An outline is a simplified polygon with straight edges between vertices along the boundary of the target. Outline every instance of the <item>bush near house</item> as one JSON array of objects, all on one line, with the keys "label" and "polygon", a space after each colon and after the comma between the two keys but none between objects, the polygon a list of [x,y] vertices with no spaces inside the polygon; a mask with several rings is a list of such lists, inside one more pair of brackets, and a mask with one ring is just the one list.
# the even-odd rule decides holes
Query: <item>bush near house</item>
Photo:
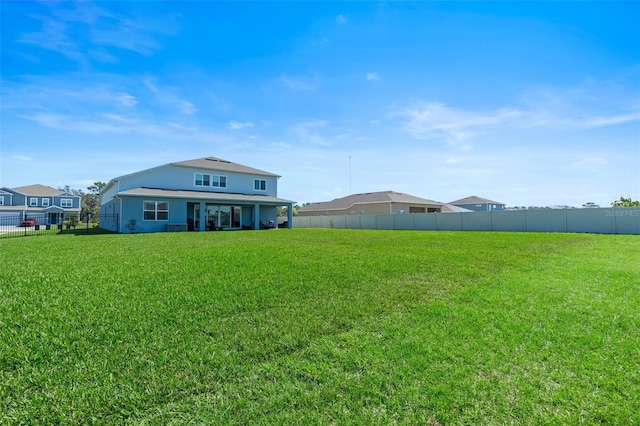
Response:
[{"label": "bush near house", "polygon": [[277,232],[175,233],[76,236],[72,234],[0,240],[0,424],[159,423],[246,424],[640,424],[638,343],[640,322],[640,239],[629,235],[386,231],[297,229]]}]

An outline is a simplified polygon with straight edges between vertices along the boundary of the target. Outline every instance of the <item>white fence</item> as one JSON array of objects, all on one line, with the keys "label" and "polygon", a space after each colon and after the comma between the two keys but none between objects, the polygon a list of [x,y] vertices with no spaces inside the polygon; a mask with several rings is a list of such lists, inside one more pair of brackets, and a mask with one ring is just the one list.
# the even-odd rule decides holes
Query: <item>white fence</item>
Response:
[{"label": "white fence", "polygon": [[293,228],[332,228],[355,229],[400,230],[433,230],[551,232],[621,234],[640,234],[640,208],[636,207],[623,208],[556,209],[538,209],[503,211],[451,213],[421,213],[382,215],[336,215],[314,216],[297,216],[293,218]]}]

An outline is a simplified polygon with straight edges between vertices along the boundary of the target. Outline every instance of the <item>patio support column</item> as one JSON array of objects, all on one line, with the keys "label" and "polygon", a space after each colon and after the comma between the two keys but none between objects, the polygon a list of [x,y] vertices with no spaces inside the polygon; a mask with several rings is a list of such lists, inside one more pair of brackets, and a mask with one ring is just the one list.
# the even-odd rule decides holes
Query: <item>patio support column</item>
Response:
[{"label": "patio support column", "polygon": [[199,215],[200,217],[199,222],[199,226],[198,230],[201,231],[205,231],[206,229],[206,203],[203,201],[199,203],[200,211]]},{"label": "patio support column", "polygon": [[293,203],[289,203],[287,207],[287,227],[288,229],[292,229],[293,217]]},{"label": "patio support column", "polygon": [[259,230],[260,228],[260,206],[259,204],[255,204],[254,207],[254,219],[253,223],[254,227],[254,230]]}]

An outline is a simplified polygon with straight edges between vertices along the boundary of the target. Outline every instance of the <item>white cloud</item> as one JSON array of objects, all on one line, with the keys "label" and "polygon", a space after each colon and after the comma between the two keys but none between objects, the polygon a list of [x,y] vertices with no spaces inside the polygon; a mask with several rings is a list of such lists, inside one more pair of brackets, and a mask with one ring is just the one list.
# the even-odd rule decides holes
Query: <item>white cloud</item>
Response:
[{"label": "white cloud", "polygon": [[589,158],[585,158],[581,160],[571,163],[571,168],[579,170],[591,170],[596,169],[608,164],[608,162],[606,159],[598,157],[593,157]]},{"label": "white cloud", "polygon": [[637,121],[640,121],[640,112],[636,112],[634,113],[623,114],[608,116],[597,116],[585,118],[581,120],[574,121],[574,125],[581,127],[600,127],[612,125],[621,124]]},{"label": "white cloud", "polygon": [[154,101],[158,103],[178,110],[184,114],[190,115],[195,113],[197,110],[196,106],[191,102],[181,98],[178,93],[178,89],[171,87],[160,87],[148,78],[143,80],[143,84],[154,94]]},{"label": "white cloud", "polygon": [[237,130],[254,126],[254,124],[250,122],[239,122],[232,120],[228,122],[228,128],[233,130]]},{"label": "white cloud", "polygon": [[290,148],[293,146],[283,141],[278,141],[280,142],[275,142],[271,144],[272,147],[283,148]]},{"label": "white cloud", "polygon": [[209,142],[219,139],[216,134],[207,129],[183,125],[179,123],[162,121],[157,122],[132,118],[128,118],[115,114],[102,114],[95,116],[80,116],[50,113],[37,113],[29,115],[24,115],[20,117],[34,122],[46,128],[95,135],[115,134],[120,135],[140,135],[173,139],[203,140]]},{"label": "white cloud", "polygon": [[138,103],[135,97],[127,93],[121,93],[117,95],[117,99],[119,100],[122,105],[131,107],[134,106]]},{"label": "white cloud", "polygon": [[21,155],[12,155],[12,157],[11,158],[16,160],[23,161],[32,161],[32,158],[27,156]]},{"label": "white cloud", "polygon": [[135,52],[142,55],[150,56],[160,49],[161,45],[155,38],[157,34],[173,34],[177,33],[176,15],[165,16],[157,18],[135,17],[109,12],[89,2],[78,2],[73,4],[72,9],[68,7],[69,3],[62,3],[62,7],[56,3],[50,4],[51,16],[35,15],[31,17],[41,21],[41,30],[22,34],[18,41],[24,43],[33,44],[45,49],[57,52],[74,61],[85,64],[91,61],[110,63],[120,62],[114,51],[107,51],[104,47],[112,47]]},{"label": "white cloud", "polygon": [[297,124],[291,127],[290,132],[303,143],[308,143],[325,146],[331,146],[332,144],[323,137],[320,133],[321,130],[327,126],[328,122],[326,121],[316,119],[312,119]]},{"label": "white cloud", "polygon": [[190,102],[183,100],[178,101],[179,109],[185,114],[193,114],[197,111],[197,107],[196,109],[195,105]]},{"label": "white cloud", "polygon": [[310,91],[315,90],[317,86],[317,82],[315,78],[299,77],[295,77],[286,75],[282,75],[277,78],[277,82],[282,85],[291,90],[298,91]]},{"label": "white cloud", "polygon": [[346,19],[344,15],[340,14],[336,17],[336,22],[340,24],[342,24],[346,23]]},{"label": "white cloud", "polygon": [[470,138],[483,129],[512,122],[524,114],[521,110],[505,108],[487,112],[463,110],[450,108],[440,103],[428,103],[396,110],[391,116],[398,116],[403,118],[402,126],[409,134],[418,139],[444,138],[451,143],[456,143]]},{"label": "white cloud", "polygon": [[371,72],[366,74],[366,81],[375,81],[380,80],[380,78],[377,72]]}]

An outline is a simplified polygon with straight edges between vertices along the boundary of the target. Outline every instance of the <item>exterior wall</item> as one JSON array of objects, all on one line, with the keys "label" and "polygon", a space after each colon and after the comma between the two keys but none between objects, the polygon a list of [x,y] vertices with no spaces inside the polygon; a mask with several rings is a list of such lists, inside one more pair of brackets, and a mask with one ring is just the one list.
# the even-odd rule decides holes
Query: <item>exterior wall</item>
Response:
[{"label": "exterior wall", "polygon": [[115,184],[101,194],[100,200],[101,204],[105,204],[109,202],[114,199],[114,198],[117,194],[118,190],[118,182],[115,183]]},{"label": "exterior wall", "polygon": [[13,193],[12,202],[13,203],[9,205],[18,206],[24,206],[29,204],[27,204],[28,202],[26,196],[22,194],[18,193]]},{"label": "exterior wall", "polygon": [[270,220],[276,221],[277,219],[277,207],[275,206],[261,206],[260,211],[260,221],[263,222],[272,221]]},{"label": "exterior wall", "polygon": [[394,215],[362,215],[299,217],[294,217],[294,226],[301,228],[316,228],[345,227],[351,229],[391,229],[473,231],[508,231],[531,232],[566,232],[640,235],[640,207],[627,207],[623,208],[554,209],[546,210],[531,210],[449,213],[425,213]]},{"label": "exterior wall", "polygon": [[13,204],[14,194],[10,192],[0,190],[0,197],[3,197],[3,202],[0,206],[1,209],[4,206],[11,206],[15,204]]},{"label": "exterior wall", "polygon": [[[146,198],[138,197],[124,197],[121,199],[122,205],[121,232],[128,233],[165,232],[167,228],[167,224],[187,224],[187,200],[162,198],[160,197],[150,197]],[[169,206],[168,220],[144,220],[144,201],[152,201],[167,202]]]},{"label": "exterior wall", "polygon": [[[101,205],[100,210],[100,220],[99,224],[100,228],[114,232],[118,232],[121,227],[121,218],[120,209],[121,203],[119,199],[112,199],[107,203]],[[106,220],[106,218],[110,218]]]},{"label": "exterior wall", "polygon": [[55,197],[50,197],[48,198],[53,198],[53,205],[61,207],[61,200],[64,199],[71,199],[72,201],[72,207],[68,208],[65,208],[65,210],[70,209],[76,210],[80,210],[81,206],[81,201],[80,197],[74,195],[70,195],[64,194],[63,195],[53,196]]},{"label": "exterior wall", "polygon": [[[273,176],[252,175],[241,173],[220,171],[168,165],[126,176],[119,181],[119,191],[142,187],[200,191],[216,193],[232,193],[255,194],[277,197],[277,177]],[[227,188],[195,186],[195,173],[227,176]],[[266,180],[266,191],[254,191],[254,179]]]}]

